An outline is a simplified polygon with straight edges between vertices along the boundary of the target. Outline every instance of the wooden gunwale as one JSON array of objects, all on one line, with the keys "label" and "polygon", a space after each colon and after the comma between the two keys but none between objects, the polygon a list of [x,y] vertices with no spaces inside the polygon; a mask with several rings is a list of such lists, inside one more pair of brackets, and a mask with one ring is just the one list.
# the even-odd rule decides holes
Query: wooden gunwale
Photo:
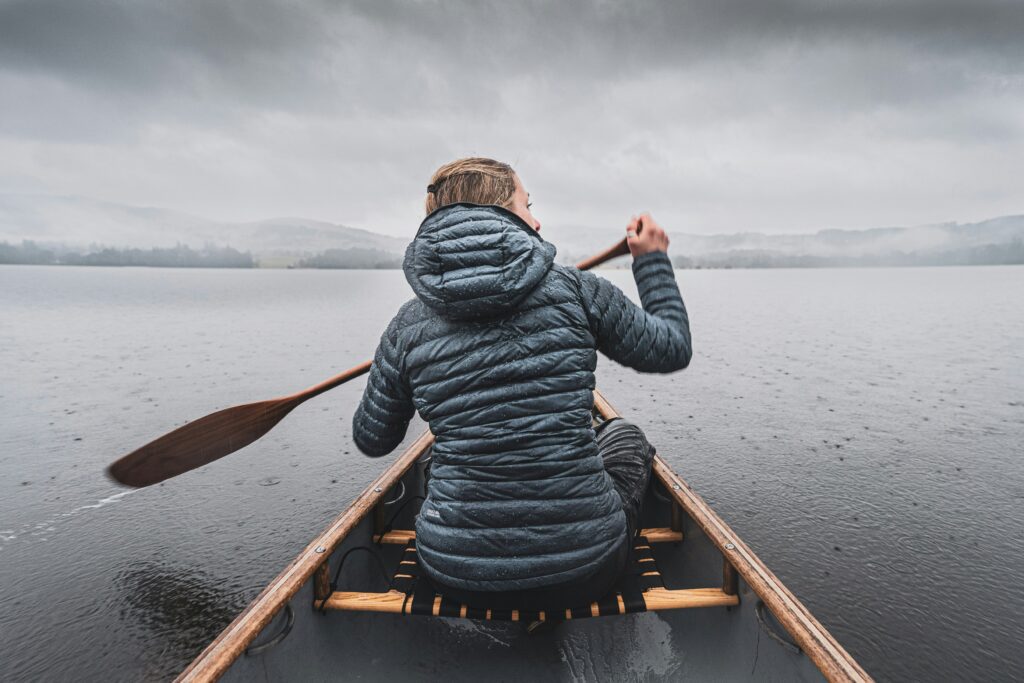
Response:
[{"label": "wooden gunwale", "polygon": [[[328,558],[357,524],[368,515],[380,500],[400,479],[433,442],[433,435],[427,430],[388,468],[376,479],[259,594],[249,605],[179,676],[175,681],[216,681],[246,649],[263,629]],[[869,681],[873,680],[732,530],[660,457],[655,456],[654,472],[673,498],[700,527],[751,588],[766,604],[778,620],[829,681]],[[595,408],[606,419],[620,416],[601,393],[594,390]],[[317,547],[325,550],[317,554]]]},{"label": "wooden gunwale", "polygon": [[[179,676],[176,681],[183,682],[216,681],[245,650],[262,630],[327,559],[351,531],[374,507],[420,457],[433,442],[433,435],[427,430],[415,440],[398,459],[370,484],[320,535],[315,538]],[[317,553],[319,547],[325,548]]]},{"label": "wooden gunwale", "polygon": [[[873,680],[821,624],[700,496],[657,455],[653,467],[654,473],[673,497],[699,526],[750,587],[765,603],[779,622],[829,681],[869,681]],[[595,407],[605,420],[621,416],[600,392],[594,389]]]}]

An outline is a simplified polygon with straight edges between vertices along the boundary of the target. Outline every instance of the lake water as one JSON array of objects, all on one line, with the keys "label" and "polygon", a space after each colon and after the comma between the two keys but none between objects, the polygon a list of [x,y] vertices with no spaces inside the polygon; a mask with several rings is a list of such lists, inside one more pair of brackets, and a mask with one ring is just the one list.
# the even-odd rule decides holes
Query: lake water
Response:
[{"label": "lake water", "polygon": [[[644,426],[664,458],[701,493],[869,672],[881,680],[1018,680],[1024,663],[1024,267],[981,268],[730,271],[679,271],[677,275],[691,316],[696,355],[689,370],[670,376],[644,376],[600,359],[598,384],[620,411]],[[180,424],[229,405],[291,393],[370,357],[382,329],[410,291],[398,271],[172,270],[0,266],[0,680],[127,680],[172,678],[385,464],[357,454],[348,424],[364,383],[361,379],[307,403],[260,442],[215,464],[149,489],[127,492],[104,478],[103,469],[111,460]],[[629,270],[601,271],[635,297]]]}]

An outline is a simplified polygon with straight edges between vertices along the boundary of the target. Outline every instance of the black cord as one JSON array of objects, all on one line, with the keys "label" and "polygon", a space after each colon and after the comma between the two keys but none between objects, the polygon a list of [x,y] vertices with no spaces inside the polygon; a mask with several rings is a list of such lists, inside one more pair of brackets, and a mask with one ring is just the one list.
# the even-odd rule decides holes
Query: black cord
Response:
[{"label": "black cord", "polygon": [[397,518],[409,503],[415,500],[425,500],[424,496],[415,495],[407,499],[399,506],[385,525],[384,525],[379,534],[377,544],[378,546],[382,545],[383,536],[393,529],[392,525]]},{"label": "black cord", "polygon": [[346,551],[339,562],[334,578],[330,583],[330,593],[322,600],[320,605],[317,609],[322,613],[326,612],[325,606],[328,598],[337,589],[341,571],[346,560],[353,552],[361,550],[369,552],[376,561],[382,576],[389,589],[392,583],[389,577],[383,561],[376,552],[375,548],[371,546],[357,546]]},{"label": "black cord", "polygon": [[755,609],[755,614],[758,622],[762,630],[770,637],[786,649],[800,655],[803,651],[800,646],[783,638],[774,631],[768,624],[765,616],[766,606],[763,600],[758,600]]}]

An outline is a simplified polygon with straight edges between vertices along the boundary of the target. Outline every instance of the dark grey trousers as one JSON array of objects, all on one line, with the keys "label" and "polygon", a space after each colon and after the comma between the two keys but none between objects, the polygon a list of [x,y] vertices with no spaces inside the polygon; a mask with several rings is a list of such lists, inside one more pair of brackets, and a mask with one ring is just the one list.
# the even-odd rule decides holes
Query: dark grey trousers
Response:
[{"label": "dark grey trousers", "polygon": [[570,583],[527,590],[503,592],[483,592],[465,591],[442,586],[435,586],[439,592],[456,601],[473,606],[507,609],[543,610],[576,607],[590,604],[608,594],[625,568],[633,538],[639,528],[642,505],[650,477],[655,450],[638,426],[620,417],[600,424],[596,429],[598,448],[614,487],[622,500],[622,505],[627,519],[628,535],[620,546],[620,551],[610,558],[609,562],[587,579]]},{"label": "dark grey trousers", "polygon": [[596,429],[598,449],[603,459],[605,469],[611,477],[614,487],[622,500],[623,508],[626,515],[631,539],[639,528],[642,505],[650,478],[655,449],[647,440],[642,430],[633,423],[621,418],[615,418],[599,424]]}]

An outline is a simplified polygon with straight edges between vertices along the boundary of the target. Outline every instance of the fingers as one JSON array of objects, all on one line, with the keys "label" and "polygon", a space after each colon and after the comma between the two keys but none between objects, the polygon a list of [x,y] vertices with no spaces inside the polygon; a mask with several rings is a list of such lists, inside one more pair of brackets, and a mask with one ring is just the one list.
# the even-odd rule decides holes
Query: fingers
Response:
[{"label": "fingers", "polygon": [[637,238],[640,231],[640,224],[637,216],[632,216],[626,227],[627,240],[634,240]]},{"label": "fingers", "polygon": [[669,240],[667,235],[663,229],[653,218],[649,213],[645,212],[637,216],[632,216],[626,227],[627,241],[634,257],[653,251],[667,251]]}]

